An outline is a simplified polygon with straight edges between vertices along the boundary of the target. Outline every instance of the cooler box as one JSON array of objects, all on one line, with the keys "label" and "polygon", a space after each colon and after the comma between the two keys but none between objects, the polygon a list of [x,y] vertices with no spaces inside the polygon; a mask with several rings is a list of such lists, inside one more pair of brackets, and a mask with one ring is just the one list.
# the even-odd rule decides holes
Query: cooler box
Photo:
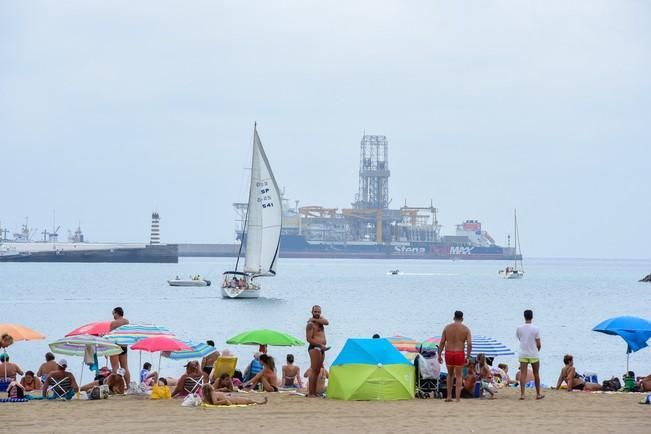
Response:
[{"label": "cooler box", "polygon": [[584,375],[584,381],[588,383],[590,383],[599,384],[597,374],[592,372],[585,372]]}]

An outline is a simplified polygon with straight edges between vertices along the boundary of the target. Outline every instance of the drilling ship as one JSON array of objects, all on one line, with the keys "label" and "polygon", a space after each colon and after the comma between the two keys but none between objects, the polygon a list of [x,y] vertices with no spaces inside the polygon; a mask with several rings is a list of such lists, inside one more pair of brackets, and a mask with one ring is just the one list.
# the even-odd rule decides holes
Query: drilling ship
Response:
[{"label": "drilling ship", "polygon": [[[388,139],[381,135],[363,135],[360,146],[359,188],[351,208],[336,209],[317,206],[300,206],[297,200],[292,208],[287,199],[283,200],[283,220],[280,247],[280,257],[311,258],[382,258],[469,259],[512,260],[516,258],[515,248],[498,246],[492,236],[484,230],[480,221],[475,219],[466,220],[456,226],[456,232],[452,235],[442,235],[438,217],[438,209],[433,206],[416,207],[405,204],[398,209],[389,209],[389,180]],[[234,203],[240,225],[235,236],[239,240],[246,236],[243,225],[246,218],[246,203]]]}]

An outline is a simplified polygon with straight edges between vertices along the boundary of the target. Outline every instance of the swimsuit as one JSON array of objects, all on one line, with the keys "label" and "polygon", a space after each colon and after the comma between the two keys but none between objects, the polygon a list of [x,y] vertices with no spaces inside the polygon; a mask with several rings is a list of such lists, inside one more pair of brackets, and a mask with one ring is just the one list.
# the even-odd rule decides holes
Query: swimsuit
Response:
[{"label": "swimsuit", "polygon": [[449,350],[445,350],[445,362],[447,366],[465,366],[465,352],[462,350],[453,351]]},{"label": "swimsuit", "polygon": [[121,355],[127,354],[128,346],[124,345],[121,345],[122,353],[118,354]]},{"label": "swimsuit", "polygon": [[205,366],[203,369],[203,370],[206,374],[210,375],[212,371],[212,366]]}]

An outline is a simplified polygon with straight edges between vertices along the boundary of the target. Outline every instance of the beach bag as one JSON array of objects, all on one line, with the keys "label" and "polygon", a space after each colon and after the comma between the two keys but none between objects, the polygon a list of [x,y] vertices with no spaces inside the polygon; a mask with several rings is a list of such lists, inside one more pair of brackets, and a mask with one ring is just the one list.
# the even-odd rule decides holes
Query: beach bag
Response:
[{"label": "beach bag", "polygon": [[88,399],[91,400],[107,399],[109,395],[109,389],[108,385],[100,385],[102,386],[98,386],[94,387],[88,395]]},{"label": "beach bag", "polygon": [[605,391],[617,391],[621,389],[621,383],[619,379],[620,378],[614,377],[609,380],[607,380],[603,381],[602,386],[602,390]]},{"label": "beach bag", "polygon": [[202,400],[198,395],[194,394],[190,394],[186,396],[181,405],[185,407],[194,407],[201,406],[202,402]]}]

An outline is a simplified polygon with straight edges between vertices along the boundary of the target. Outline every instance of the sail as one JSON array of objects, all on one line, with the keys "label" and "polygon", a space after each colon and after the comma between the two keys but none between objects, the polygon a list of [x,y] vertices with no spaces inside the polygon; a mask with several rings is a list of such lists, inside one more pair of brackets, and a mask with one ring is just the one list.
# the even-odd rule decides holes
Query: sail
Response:
[{"label": "sail", "polygon": [[282,204],[279,190],[256,129],[254,127],[253,153],[246,230],[246,257],[244,271],[256,275],[274,275],[279,249],[282,218]]}]

